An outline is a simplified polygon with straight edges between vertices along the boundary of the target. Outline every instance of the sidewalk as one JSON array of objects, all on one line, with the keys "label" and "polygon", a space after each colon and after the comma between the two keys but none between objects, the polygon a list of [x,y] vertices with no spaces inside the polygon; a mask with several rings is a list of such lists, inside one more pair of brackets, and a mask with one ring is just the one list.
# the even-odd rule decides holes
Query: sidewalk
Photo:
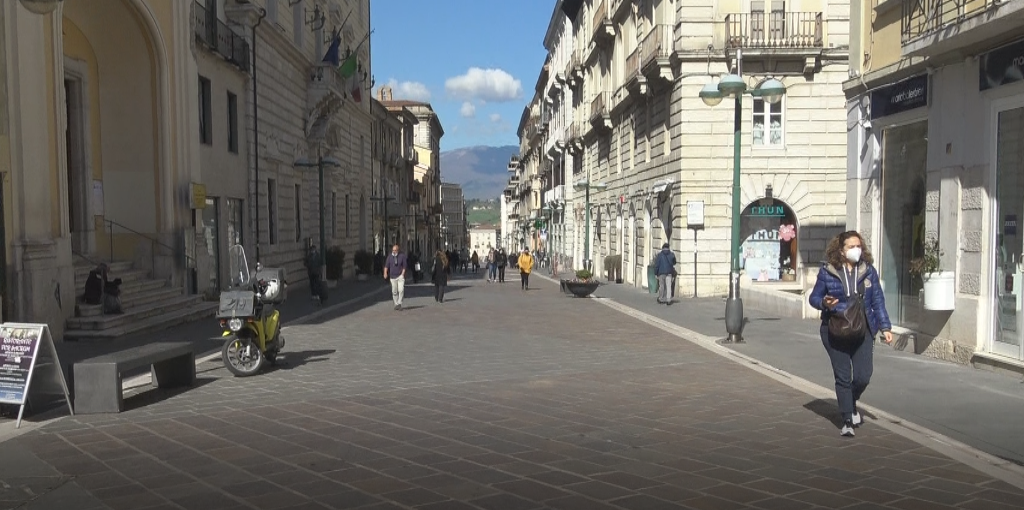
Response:
[{"label": "sidewalk", "polygon": [[[74,387],[70,375],[70,366],[82,360],[152,343],[187,341],[191,342],[197,359],[220,352],[223,342],[221,335],[223,331],[215,318],[209,317],[201,320],[187,323],[161,331],[129,335],[111,340],[60,342],[55,344],[69,387]],[[328,301],[321,307],[311,300],[307,282],[288,286],[288,300],[276,308],[281,312],[284,327],[335,318],[380,301],[390,299],[390,293],[383,291],[389,287],[382,279],[376,278],[365,281],[343,280],[338,287],[330,289]],[[44,405],[34,412],[26,408],[26,421],[31,422],[44,418],[53,405]],[[7,428],[13,428],[14,420],[4,415],[0,420],[0,438],[16,432]],[[123,378],[126,382],[134,376],[148,374],[150,369],[140,369],[124,374]],[[67,412],[62,400],[57,408]],[[337,306],[354,300],[358,301],[341,307]]]},{"label": "sidewalk", "polygon": [[[874,372],[870,386],[864,396],[864,403],[928,428],[984,452],[1024,466],[1024,434],[1020,434],[1020,424],[1024,422],[1024,388],[1021,380],[1006,375],[979,370],[893,349],[883,344],[875,344]],[[834,380],[829,361],[819,337],[819,321],[777,317],[745,306],[745,315],[748,321],[743,334],[746,343],[724,346],[828,389],[834,388]],[[726,337],[724,318],[725,301],[721,298],[692,298],[677,296],[672,306],[658,305],[654,294],[623,284],[602,284],[594,294],[594,298],[605,298],[700,334],[720,340]]]}]

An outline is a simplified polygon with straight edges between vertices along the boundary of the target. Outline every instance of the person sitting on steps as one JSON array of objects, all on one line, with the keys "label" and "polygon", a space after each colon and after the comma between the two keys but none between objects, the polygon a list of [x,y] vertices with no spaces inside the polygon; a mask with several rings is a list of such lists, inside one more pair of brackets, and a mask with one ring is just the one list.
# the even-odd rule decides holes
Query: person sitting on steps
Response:
[{"label": "person sitting on steps", "polygon": [[104,263],[100,263],[96,269],[91,270],[85,285],[85,290],[83,296],[83,300],[86,304],[97,305],[103,304],[103,314],[119,314],[123,312],[120,296],[120,286],[122,283],[122,278],[117,278],[113,280],[108,280],[109,269],[108,265]]}]

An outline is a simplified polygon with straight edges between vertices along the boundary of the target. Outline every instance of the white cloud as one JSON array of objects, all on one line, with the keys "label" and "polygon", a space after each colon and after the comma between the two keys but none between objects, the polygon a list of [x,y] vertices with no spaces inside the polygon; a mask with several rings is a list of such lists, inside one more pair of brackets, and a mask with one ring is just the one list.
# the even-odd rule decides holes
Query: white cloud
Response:
[{"label": "white cloud", "polygon": [[429,102],[431,96],[430,90],[422,83],[413,81],[407,81],[399,82],[393,78],[388,80],[388,85],[392,87],[394,99],[399,100],[400,99]]},{"label": "white cloud", "polygon": [[460,110],[460,114],[462,117],[471,118],[475,116],[476,110],[475,106],[471,103],[467,101],[463,103]]},{"label": "white cloud", "polygon": [[493,102],[504,102],[517,100],[522,97],[523,91],[521,82],[505,71],[500,69],[484,69],[472,67],[465,74],[447,79],[445,83],[445,90],[453,96],[465,99],[476,99]]},{"label": "white cloud", "polygon": [[497,113],[492,113],[489,117],[490,121],[493,123],[500,123],[502,119],[501,115]]}]

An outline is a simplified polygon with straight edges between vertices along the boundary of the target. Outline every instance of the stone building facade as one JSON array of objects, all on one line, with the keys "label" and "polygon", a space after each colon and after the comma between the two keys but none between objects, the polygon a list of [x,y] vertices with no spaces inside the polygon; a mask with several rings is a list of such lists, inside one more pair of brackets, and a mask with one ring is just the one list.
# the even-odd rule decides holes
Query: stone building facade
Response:
[{"label": "stone building facade", "polygon": [[[677,1],[565,0],[557,2],[548,35],[549,55],[538,81],[538,91],[521,122],[521,146],[528,151],[533,137],[545,155],[559,155],[563,163],[548,165],[553,177],[539,181],[551,202],[564,201],[563,214],[553,214],[554,232],[564,229],[563,242],[553,244],[579,268],[588,257],[599,270],[608,256],[621,256],[621,274],[626,284],[647,287],[647,267],[664,242],[679,255],[677,294],[693,295],[695,277],[698,296],[722,295],[727,292],[732,214],[741,214],[741,263],[751,283],[742,286],[747,293],[789,296],[793,314],[804,314],[799,294],[774,292],[784,288],[797,291],[811,286],[827,239],[845,227],[846,114],[842,83],[848,76],[849,2],[824,0],[800,3],[798,11],[780,2],[710,0],[698,6]],[[734,107],[731,99],[710,108],[697,95],[705,85],[741,68],[749,90],[770,77],[783,81],[788,93],[777,106],[746,95],[741,107],[741,210],[732,211]],[[687,228],[687,207],[702,202],[705,221],[696,232],[697,265],[693,265],[694,231]],[[586,188],[590,188],[590,253],[586,254]],[[549,172],[538,159],[537,165],[541,176]]]},{"label": "stone building facade", "polygon": [[411,115],[404,125],[406,143],[411,143],[412,151],[406,153],[406,161],[412,165],[412,180],[408,191],[410,208],[409,215],[414,216],[413,241],[421,255],[431,253],[443,245],[440,228],[442,216],[441,195],[440,145],[444,132],[439,118],[429,103],[393,98],[391,87],[383,86],[378,92],[381,103],[394,114]]}]

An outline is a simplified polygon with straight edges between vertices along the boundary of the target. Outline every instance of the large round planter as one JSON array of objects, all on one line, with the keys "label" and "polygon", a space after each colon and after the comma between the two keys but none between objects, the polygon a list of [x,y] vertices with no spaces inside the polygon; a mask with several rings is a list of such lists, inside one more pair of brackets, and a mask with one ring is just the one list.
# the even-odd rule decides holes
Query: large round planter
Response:
[{"label": "large round planter", "polygon": [[951,271],[939,271],[923,275],[923,280],[924,308],[927,310],[938,311],[952,311],[955,307],[955,272]]},{"label": "large round planter", "polygon": [[567,291],[576,297],[584,298],[590,295],[598,288],[599,284],[598,282],[584,282],[564,281],[564,286]]}]

